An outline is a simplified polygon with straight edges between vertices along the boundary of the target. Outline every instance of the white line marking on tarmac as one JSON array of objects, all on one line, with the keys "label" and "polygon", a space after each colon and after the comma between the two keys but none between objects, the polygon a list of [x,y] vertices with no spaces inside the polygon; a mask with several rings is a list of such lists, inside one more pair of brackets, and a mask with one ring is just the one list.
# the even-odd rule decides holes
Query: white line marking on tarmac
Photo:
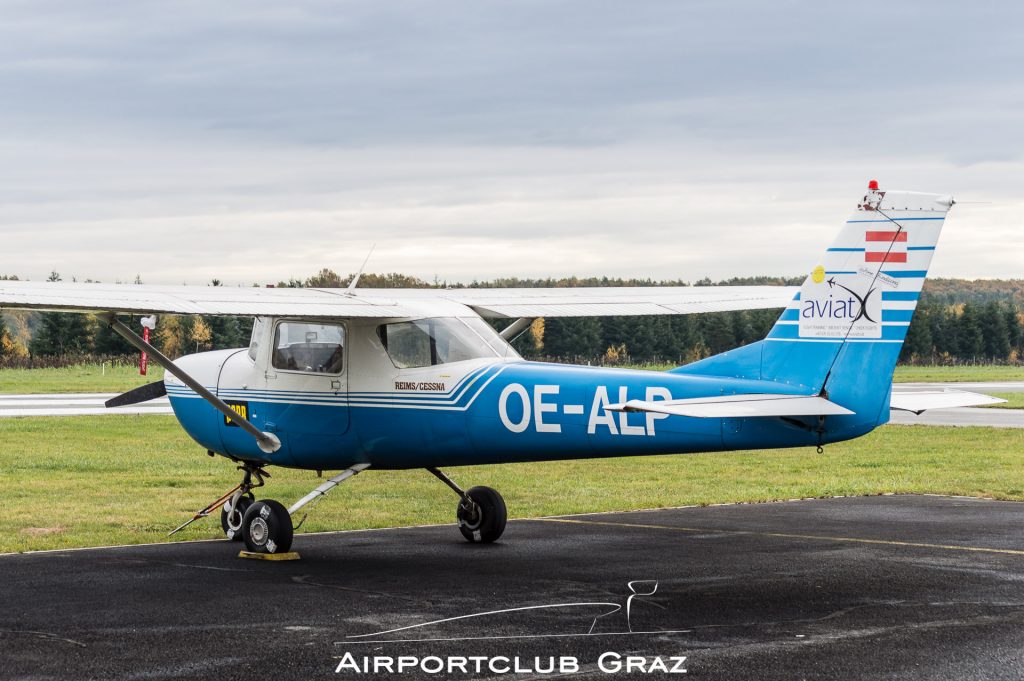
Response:
[{"label": "white line marking on tarmac", "polygon": [[640,529],[668,530],[690,534],[701,534],[714,533],[735,536],[746,536],[846,543],[855,543],[887,546],[934,549],[950,551],[989,553],[1018,556],[1024,556],[1024,550],[957,545],[953,545],[895,540],[807,534],[751,530],[740,530],[716,528],[697,528],[680,526],[586,520],[565,518],[545,518],[536,520],[546,522]]}]

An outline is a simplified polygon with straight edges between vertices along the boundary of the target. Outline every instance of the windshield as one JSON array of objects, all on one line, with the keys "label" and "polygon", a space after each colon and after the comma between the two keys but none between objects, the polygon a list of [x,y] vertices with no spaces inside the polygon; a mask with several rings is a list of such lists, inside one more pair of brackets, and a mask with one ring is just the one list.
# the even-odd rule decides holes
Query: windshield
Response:
[{"label": "windshield", "polygon": [[257,317],[254,321],[248,353],[249,358],[253,361],[256,360],[261,340],[265,331],[266,322],[263,318]]},{"label": "windshield", "polygon": [[378,329],[378,334],[393,364],[398,368],[417,368],[482,358],[494,358],[506,354],[505,349],[495,349],[505,342],[498,337],[496,342],[490,336],[498,336],[493,331],[487,332],[470,326],[470,321],[456,318],[431,318],[381,325]]},{"label": "windshield", "polygon": [[518,358],[519,356],[509,343],[500,336],[498,332],[480,317],[458,318],[472,329],[500,356],[510,356]]}]

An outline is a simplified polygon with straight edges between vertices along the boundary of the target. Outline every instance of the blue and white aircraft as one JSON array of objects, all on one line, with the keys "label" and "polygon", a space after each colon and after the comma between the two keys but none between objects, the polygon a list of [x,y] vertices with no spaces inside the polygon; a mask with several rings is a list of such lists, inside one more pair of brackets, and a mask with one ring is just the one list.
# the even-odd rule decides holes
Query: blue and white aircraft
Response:
[{"label": "blue and white aircraft", "polygon": [[[460,465],[825,445],[862,436],[888,421],[890,407],[912,410],[986,403],[994,399],[967,393],[890,394],[893,372],[952,198],[933,194],[881,191],[874,180],[831,247],[813,264],[802,287],[659,287],[655,288],[403,290],[173,287],[0,281],[0,307],[91,312],[167,369],[166,380],[116,397],[109,406],[138,402],[167,394],[180,425],[204,448],[238,463],[243,482],[195,516],[220,510],[226,536],[243,540],[250,552],[288,552],[292,543],[294,513],[362,470],[424,468],[459,495],[456,515],[461,533],[471,542],[494,542],[506,525],[506,506],[497,491],[483,486],[464,490],[439,469]],[[773,307],[786,308],[764,340],[665,372],[574,366],[525,361],[508,344],[537,317],[675,314]],[[197,353],[172,362],[118,320],[117,314],[203,314],[256,316],[249,348]],[[255,500],[254,489],[263,486],[268,466],[342,471],[287,508],[273,499]],[[514,320],[499,334],[483,318]]]}]

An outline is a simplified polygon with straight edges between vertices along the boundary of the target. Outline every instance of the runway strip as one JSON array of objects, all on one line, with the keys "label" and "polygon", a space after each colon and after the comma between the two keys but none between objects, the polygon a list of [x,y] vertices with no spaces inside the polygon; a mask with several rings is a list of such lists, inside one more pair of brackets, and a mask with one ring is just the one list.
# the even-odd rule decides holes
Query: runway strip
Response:
[{"label": "runway strip", "polygon": [[[394,678],[362,673],[333,674],[339,662],[380,656],[517,658],[526,666],[567,655],[579,661],[580,673],[567,678],[667,678],[663,675],[600,673],[600,655],[686,657],[687,679],[850,679],[1021,678],[1024,662],[1024,503],[930,496],[883,496],[617,513],[512,521],[498,545],[468,545],[453,526],[297,536],[300,561],[275,563],[238,559],[236,543],[216,542],[0,556],[0,583],[4,584],[0,631],[4,678]],[[487,673],[426,674],[412,669],[398,678],[561,678],[535,674]]]},{"label": "runway strip", "polygon": [[1012,381],[1010,382],[967,382],[903,383],[894,384],[894,390],[898,391],[903,390],[911,391],[925,389],[953,389],[986,393],[1017,393],[1024,392],[1024,381]]},{"label": "runway strip", "polygon": [[173,414],[168,398],[164,397],[140,404],[109,409],[104,406],[105,401],[115,397],[118,393],[71,393],[69,394],[24,394],[18,395],[0,394],[0,417],[31,416],[66,416],[89,415],[140,414]]},{"label": "runway strip", "polygon": [[963,427],[972,426],[1004,428],[1024,428],[1024,410],[1012,409],[980,408],[955,408],[951,409],[930,410],[918,415],[908,412],[894,410],[890,412],[890,423],[904,425],[957,426]]}]

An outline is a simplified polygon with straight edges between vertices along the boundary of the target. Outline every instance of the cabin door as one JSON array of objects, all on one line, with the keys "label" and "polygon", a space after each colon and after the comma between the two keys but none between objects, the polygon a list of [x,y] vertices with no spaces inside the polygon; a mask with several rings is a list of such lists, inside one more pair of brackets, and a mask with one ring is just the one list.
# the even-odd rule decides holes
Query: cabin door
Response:
[{"label": "cabin door", "polygon": [[348,379],[347,362],[348,354],[346,326],[339,322],[315,322],[292,320],[278,320],[273,330],[269,361],[265,374],[265,397],[263,420],[268,430],[281,432],[287,435],[294,456],[307,449],[337,444],[336,439],[349,429],[349,410],[347,405]]}]

